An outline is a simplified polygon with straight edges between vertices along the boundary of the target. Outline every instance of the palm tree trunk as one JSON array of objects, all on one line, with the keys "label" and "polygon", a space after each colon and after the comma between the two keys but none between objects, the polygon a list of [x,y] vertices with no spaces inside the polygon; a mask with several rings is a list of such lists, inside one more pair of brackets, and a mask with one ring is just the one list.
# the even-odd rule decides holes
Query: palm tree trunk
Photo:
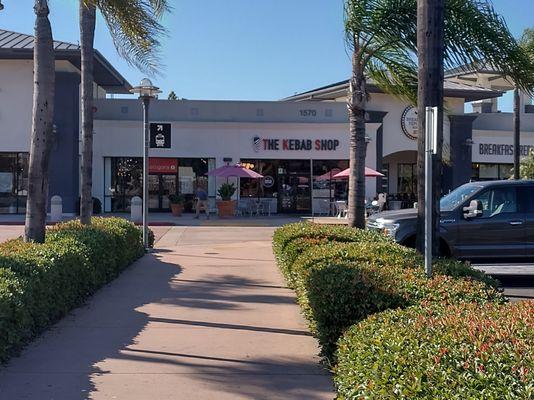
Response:
[{"label": "palm tree trunk", "polygon": [[93,74],[94,56],[94,40],[96,13],[96,9],[94,5],[85,6],[81,0],[79,1],[80,10],[80,30],[81,64],[81,97],[82,143],[81,166],[81,186],[80,219],[82,224],[87,225],[91,223],[91,217],[93,208],[92,193],[92,174],[93,152],[93,86],[94,78]]},{"label": "palm tree trunk", "polygon": [[350,227],[365,228],[365,160],[366,156],[365,127],[366,89],[366,85],[363,68],[361,64],[356,42],[355,41],[352,62],[352,76],[350,81],[349,104],[350,144],[349,157],[350,167],[348,201],[348,223]]},{"label": "palm tree trunk", "polygon": [[433,210],[432,214],[433,238],[433,254],[437,255],[439,251],[439,202],[441,195],[442,156],[443,132],[443,112],[444,52],[444,0],[418,0],[417,11],[417,37],[419,70],[418,101],[418,155],[417,160],[418,210],[417,233],[417,248],[420,252],[424,252],[425,189],[425,181],[424,177],[425,169],[425,107],[437,107],[439,111],[437,139],[437,153],[433,160]]},{"label": "palm tree trunk", "polygon": [[49,162],[53,137],[54,100],[55,88],[55,59],[51,26],[48,18],[49,12],[47,0],[35,0],[34,11],[36,16],[34,46],[34,76],[31,143],[28,177],[28,191],[25,222],[25,232],[24,237],[25,241],[44,242],[45,237],[48,188],[48,180]]},{"label": "palm tree trunk", "polygon": [[519,181],[520,177],[520,102],[520,96],[519,89],[515,87],[514,94],[514,117],[513,115],[514,130],[514,179]]}]

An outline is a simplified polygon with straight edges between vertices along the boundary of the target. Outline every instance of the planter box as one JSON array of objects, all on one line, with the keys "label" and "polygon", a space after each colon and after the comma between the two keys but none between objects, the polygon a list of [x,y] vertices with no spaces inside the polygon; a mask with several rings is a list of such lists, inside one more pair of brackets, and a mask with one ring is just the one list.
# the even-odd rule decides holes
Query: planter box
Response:
[{"label": "planter box", "polygon": [[181,204],[173,204],[169,205],[171,206],[172,215],[177,217],[182,215],[183,209],[183,205]]},{"label": "planter box", "polygon": [[225,201],[221,200],[217,201],[218,215],[221,218],[229,217],[233,217],[235,214],[236,201],[232,200]]}]

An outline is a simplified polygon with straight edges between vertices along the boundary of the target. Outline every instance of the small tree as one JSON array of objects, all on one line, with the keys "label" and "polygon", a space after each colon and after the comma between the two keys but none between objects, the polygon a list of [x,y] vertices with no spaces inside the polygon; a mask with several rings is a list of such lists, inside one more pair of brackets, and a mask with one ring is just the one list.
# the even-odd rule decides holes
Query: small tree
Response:
[{"label": "small tree", "polygon": [[168,96],[168,100],[178,100],[178,97],[174,91],[171,91]]},{"label": "small tree", "polygon": [[520,175],[521,179],[534,179],[534,150],[531,150],[528,156],[522,159],[520,163]]}]

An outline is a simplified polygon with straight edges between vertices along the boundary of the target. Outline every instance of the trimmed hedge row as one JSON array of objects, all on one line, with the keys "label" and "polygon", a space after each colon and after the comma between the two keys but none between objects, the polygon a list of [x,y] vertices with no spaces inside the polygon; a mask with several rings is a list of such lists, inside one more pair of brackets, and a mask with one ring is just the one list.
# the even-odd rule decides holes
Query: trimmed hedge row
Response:
[{"label": "trimmed hedge row", "polygon": [[0,362],[4,361],[30,339],[66,313],[103,285],[113,279],[127,266],[144,254],[140,230],[126,220],[119,218],[93,218],[91,226],[83,226],[77,221],[63,223],[47,230],[46,240],[45,244],[26,243],[19,239],[0,244]]},{"label": "trimmed hedge row", "polygon": [[336,342],[346,328],[374,313],[393,308],[404,308],[424,302],[450,304],[464,301],[481,303],[492,302],[504,302],[504,297],[490,284],[495,282],[463,263],[452,261],[438,261],[435,266],[436,274],[430,281],[425,277],[421,257],[412,250],[396,244],[378,233],[336,226],[326,226],[301,223],[281,227],[274,235],[274,250],[281,269],[289,285],[295,289],[300,304],[313,332],[321,344],[323,356],[331,362],[336,348]]},{"label": "trimmed hedge row", "polygon": [[[309,249],[323,244],[336,243],[357,243],[364,242],[369,245],[374,244],[389,244],[385,252],[381,254],[381,258],[390,254],[396,259],[388,262],[402,262],[404,266],[424,270],[424,258],[414,250],[397,244],[386,236],[376,231],[353,229],[346,226],[330,225],[321,225],[303,222],[286,225],[274,232],[273,240],[273,249],[279,266],[291,286],[292,284],[292,265],[298,257]],[[467,263],[449,259],[438,259],[433,262],[434,273],[456,277],[470,277],[475,280],[481,281],[491,286],[497,287],[499,282],[481,271],[474,269]]]},{"label": "trimmed hedge row", "polygon": [[377,314],[352,327],[339,342],[338,357],[335,380],[339,400],[356,399],[472,399],[534,399],[534,301],[503,305],[467,303],[452,305],[443,308],[421,306]]}]

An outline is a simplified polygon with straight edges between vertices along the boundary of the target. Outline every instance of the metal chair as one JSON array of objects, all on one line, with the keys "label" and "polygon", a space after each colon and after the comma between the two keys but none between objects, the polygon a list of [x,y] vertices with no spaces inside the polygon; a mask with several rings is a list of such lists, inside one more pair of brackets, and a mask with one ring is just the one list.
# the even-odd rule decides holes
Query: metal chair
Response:
[{"label": "metal chair", "polygon": [[236,216],[244,216],[248,213],[250,215],[251,215],[250,204],[249,206],[250,201],[249,200],[245,200],[239,199],[237,205],[235,212]]},{"label": "metal chair", "polygon": [[335,203],[337,211],[337,218],[347,218],[348,216],[348,210],[347,203],[344,201],[336,201]]}]

